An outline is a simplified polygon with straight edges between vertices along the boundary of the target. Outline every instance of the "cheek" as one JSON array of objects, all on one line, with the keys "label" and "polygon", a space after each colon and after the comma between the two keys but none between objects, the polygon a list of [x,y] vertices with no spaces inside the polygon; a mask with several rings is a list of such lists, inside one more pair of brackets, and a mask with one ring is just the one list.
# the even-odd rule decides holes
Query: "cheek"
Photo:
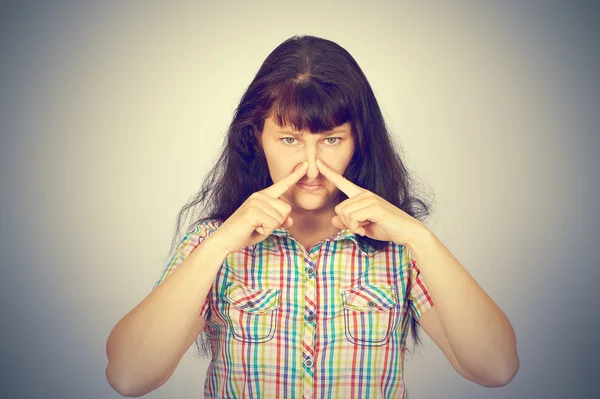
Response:
[{"label": "cheek", "polygon": [[334,156],[326,156],[320,157],[320,160],[325,163],[328,167],[340,175],[344,173],[345,170],[349,164],[349,160],[339,155],[338,156],[332,155]]},{"label": "cheek", "polygon": [[291,173],[290,168],[290,162],[285,160],[280,157],[272,157],[267,159],[268,166],[269,170],[269,174],[274,182],[278,181],[285,177],[290,173]]},{"label": "cheek", "polygon": [[339,173],[341,169],[342,171],[349,164],[354,154],[354,145],[350,145],[342,148],[337,148],[333,150],[325,151],[321,152],[319,158],[323,161],[335,171]]}]

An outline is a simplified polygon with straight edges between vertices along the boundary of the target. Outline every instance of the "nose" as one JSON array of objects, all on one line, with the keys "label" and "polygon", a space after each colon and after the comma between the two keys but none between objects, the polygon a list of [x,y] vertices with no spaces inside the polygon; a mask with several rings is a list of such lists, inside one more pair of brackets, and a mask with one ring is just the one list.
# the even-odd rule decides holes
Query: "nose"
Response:
[{"label": "nose", "polygon": [[318,153],[314,150],[310,150],[310,149],[307,151],[306,158],[304,159],[308,160],[308,166],[306,174],[306,180],[310,181],[315,180],[317,180],[320,173],[317,166],[316,161]]},{"label": "nose", "polygon": [[317,180],[319,175],[319,171],[316,164],[316,158],[312,160],[309,160],[308,167],[306,174],[306,176],[307,180],[311,181],[313,180]]}]

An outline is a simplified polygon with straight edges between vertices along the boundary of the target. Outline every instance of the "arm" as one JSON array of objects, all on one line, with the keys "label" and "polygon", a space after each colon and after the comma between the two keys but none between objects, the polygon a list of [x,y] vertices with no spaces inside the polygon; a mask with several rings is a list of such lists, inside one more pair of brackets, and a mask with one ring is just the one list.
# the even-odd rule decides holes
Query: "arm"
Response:
[{"label": "arm", "polygon": [[[516,335],[507,317],[444,245],[423,223],[422,228],[414,235],[412,240],[407,244],[422,274],[435,305],[437,318],[445,334],[445,338],[437,341],[443,342],[447,340],[458,363],[469,377],[468,378],[484,386],[500,386],[508,384],[515,376],[519,367],[519,360],[516,348]],[[433,331],[431,324],[437,320],[432,317],[426,319],[427,311],[419,322],[426,330]]]},{"label": "arm", "polygon": [[449,362],[452,367],[462,376],[467,379],[482,386],[489,387],[497,386],[495,381],[485,381],[480,377],[476,377],[471,374],[461,366],[456,357],[442,327],[438,317],[436,307],[434,306],[428,310],[417,320],[419,324],[436,345],[438,346]]},{"label": "arm", "polygon": [[108,337],[106,349],[109,362],[106,371],[107,380],[116,391],[125,396],[141,396],[159,387],[168,380],[183,356],[194,340],[204,327],[205,321],[199,314],[221,265],[228,253],[218,240],[217,232],[214,232],[189,254],[185,260],[159,285],[132,310],[119,321]]}]

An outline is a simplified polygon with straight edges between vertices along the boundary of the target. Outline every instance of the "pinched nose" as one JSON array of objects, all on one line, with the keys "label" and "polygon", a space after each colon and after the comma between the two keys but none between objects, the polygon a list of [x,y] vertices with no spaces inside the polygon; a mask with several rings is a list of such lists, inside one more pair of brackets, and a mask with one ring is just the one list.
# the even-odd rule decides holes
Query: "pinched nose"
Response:
[{"label": "pinched nose", "polygon": [[294,169],[293,172],[294,172],[303,166],[304,162],[297,164]]},{"label": "pinched nose", "polygon": [[[321,181],[318,178],[320,174],[319,170],[316,163],[316,158],[309,157],[306,161],[308,162],[308,165],[306,173],[306,178],[305,180],[306,184],[317,184]],[[303,163],[299,163],[294,169],[294,172],[301,167]]]},{"label": "pinched nose", "polygon": [[310,182],[316,183],[320,182],[318,178],[320,174],[319,170],[316,163],[316,157],[307,157],[308,162],[308,166],[306,174],[306,178],[307,184],[310,184]]}]

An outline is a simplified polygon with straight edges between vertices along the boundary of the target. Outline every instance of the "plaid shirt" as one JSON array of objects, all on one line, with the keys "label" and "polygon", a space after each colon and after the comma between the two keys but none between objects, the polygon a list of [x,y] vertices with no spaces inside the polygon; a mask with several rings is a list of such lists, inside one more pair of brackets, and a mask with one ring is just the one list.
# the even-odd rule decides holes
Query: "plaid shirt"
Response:
[{"label": "plaid shirt", "polygon": [[[408,306],[413,307],[417,318],[434,305],[415,261],[408,250],[392,242],[382,250],[375,252],[371,246],[361,244],[354,233],[345,229],[321,241],[308,251],[292,237],[287,229],[279,228],[262,242],[231,253],[224,260],[200,313],[207,320],[205,330],[211,340],[213,356],[207,371],[204,389],[206,399],[275,398],[303,399],[322,398],[409,398],[402,373],[408,328]],[[155,288],[209,235],[218,229],[222,221],[213,219],[204,222],[182,238],[176,253],[166,267]],[[412,286],[407,293],[408,281]]]}]

